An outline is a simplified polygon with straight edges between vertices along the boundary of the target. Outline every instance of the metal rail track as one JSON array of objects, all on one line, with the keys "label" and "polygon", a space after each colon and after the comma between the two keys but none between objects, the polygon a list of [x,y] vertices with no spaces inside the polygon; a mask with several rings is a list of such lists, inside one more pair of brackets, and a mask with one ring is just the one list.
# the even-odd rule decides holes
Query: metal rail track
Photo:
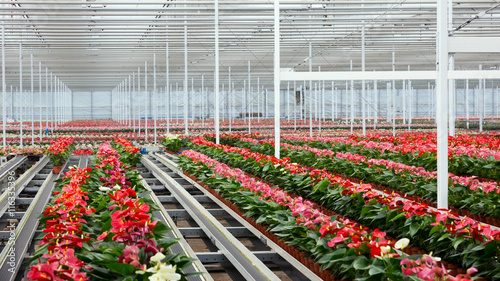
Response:
[{"label": "metal rail track", "polygon": [[215,280],[322,280],[318,276],[272,241],[210,193],[176,168],[177,164],[166,155],[160,152],[144,156],[142,162],[145,168],[139,167],[138,169],[153,192],[163,212],[167,213],[172,219],[174,223],[174,232],[179,232],[196,252],[193,252]]},{"label": "metal rail track", "polygon": [[80,167],[87,167],[88,156],[72,156],[63,168],[62,172],[56,175],[52,173],[52,164],[49,163],[48,159],[44,156],[38,163],[27,171],[18,179],[14,190],[7,190],[0,199],[0,206],[3,206],[0,213],[0,228],[3,229],[0,233],[0,238],[2,242],[0,256],[0,277],[1,281],[25,280],[27,266],[24,262],[28,256],[32,254],[34,247],[33,240],[36,233],[39,222],[37,218],[43,211],[51,196],[56,181],[70,166],[77,165]]},{"label": "metal rail track", "polygon": [[17,167],[18,167],[24,163],[28,158],[27,156],[19,155],[17,155],[2,166],[0,168],[0,182],[2,182],[8,176],[11,171],[15,171]]}]

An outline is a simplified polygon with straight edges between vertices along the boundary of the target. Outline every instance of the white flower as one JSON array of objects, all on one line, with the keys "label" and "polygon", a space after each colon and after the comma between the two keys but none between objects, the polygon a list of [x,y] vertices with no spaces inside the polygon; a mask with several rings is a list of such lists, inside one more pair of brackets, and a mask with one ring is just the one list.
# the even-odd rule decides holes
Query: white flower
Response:
[{"label": "white flower", "polygon": [[394,248],[397,249],[403,249],[409,245],[410,240],[407,238],[403,238],[399,240],[396,243]]},{"label": "white flower", "polygon": [[111,190],[111,189],[107,187],[102,186],[98,188],[100,189],[98,190],[105,191],[106,192]]},{"label": "white flower", "polygon": [[391,247],[389,246],[383,246],[381,247],[380,248],[382,253],[389,253],[391,249]]},{"label": "white flower", "polygon": [[121,190],[121,186],[117,185],[116,185],[112,188],[119,190]]},{"label": "white flower", "polygon": [[155,273],[151,276],[149,278],[150,281],[168,281],[172,280],[173,281],[180,280],[181,276],[180,274],[176,273],[176,266],[169,265],[163,264],[158,264],[158,265],[154,267],[147,270],[149,272],[153,272]]},{"label": "white flower", "polygon": [[159,252],[157,253],[149,259],[151,260],[149,261],[156,262],[160,262],[161,260],[165,258],[165,254],[164,256],[161,252]]}]

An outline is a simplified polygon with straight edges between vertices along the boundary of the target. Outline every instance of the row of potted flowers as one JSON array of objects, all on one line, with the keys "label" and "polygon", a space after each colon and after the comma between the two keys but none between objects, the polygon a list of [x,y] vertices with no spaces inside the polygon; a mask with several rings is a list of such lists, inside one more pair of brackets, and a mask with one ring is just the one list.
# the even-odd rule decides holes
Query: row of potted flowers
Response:
[{"label": "row of potted flowers", "polygon": [[[412,195],[417,195],[435,202],[437,195],[437,181],[435,172],[429,172],[422,168],[402,164],[397,162],[381,159],[372,159],[356,154],[336,152],[324,149],[318,149],[307,146],[295,146],[283,142],[282,147],[282,155],[303,164],[358,178],[367,182],[388,186],[394,189]],[[480,182],[470,177],[460,177],[451,175],[450,180],[449,199],[451,205],[461,209],[465,209],[475,213],[487,215],[496,218],[500,217],[500,210],[495,207],[499,199],[498,186],[493,182]],[[226,143],[249,148],[255,151],[272,155],[274,151],[273,142],[263,140],[259,141],[251,138],[240,138],[235,142],[234,138],[228,138]]]},{"label": "row of potted flowers", "polygon": [[[460,257],[457,261],[465,266],[470,266],[466,261],[468,255],[467,251],[473,250],[482,253],[487,246],[496,249],[491,257],[477,260],[478,264],[482,264],[482,268],[490,276],[496,274],[488,264],[488,260],[498,255],[498,246],[496,241],[500,238],[500,232],[469,218],[461,218],[450,212],[432,210],[424,204],[402,199],[396,194],[375,193],[368,185],[354,185],[347,180],[332,175],[325,171],[307,167],[292,163],[286,159],[278,159],[268,155],[264,155],[240,148],[217,145],[201,138],[194,138],[193,142],[196,149],[219,160],[243,169],[247,172],[257,175],[288,190],[311,199],[333,210],[347,215],[373,227],[384,229],[396,237],[412,236],[415,244],[424,249],[433,250],[452,262],[457,262],[456,256]],[[480,245],[488,241],[493,241],[494,245]],[[466,238],[464,233],[470,233],[474,237]],[[457,246],[451,252],[452,245]]]},{"label": "row of potted flowers", "polygon": [[[429,256],[400,256],[400,249],[408,245],[408,239],[403,239],[395,243],[385,239],[386,234],[376,229],[372,231],[342,217],[329,217],[313,207],[311,202],[300,197],[293,197],[289,195],[279,187],[272,187],[267,184],[247,175],[239,169],[234,169],[203,154],[188,149],[181,154],[181,167],[215,189],[225,198],[233,202],[245,211],[245,215],[263,224],[271,231],[275,233],[287,242],[313,257],[327,269],[340,277],[361,280],[371,278],[395,280],[404,280],[408,274],[426,280],[469,280],[471,276],[460,276],[456,279],[452,277]],[[474,273],[476,269],[472,269],[467,273]]]},{"label": "row of potted flowers", "polygon": [[[365,139],[356,135],[351,136],[348,138],[335,138],[326,136],[314,137],[305,136],[284,135],[283,139],[299,144],[307,144],[313,147],[338,151],[348,150],[349,152],[367,156],[374,158],[379,158],[391,160],[395,158],[399,162],[409,165],[419,166],[432,171],[437,170],[436,157],[437,150],[435,141],[421,143],[417,142],[394,143],[390,141],[375,141],[371,139]],[[494,169],[500,161],[500,151],[491,148],[468,146],[457,144],[451,144],[449,147],[449,169],[451,173],[481,176],[485,178],[498,179],[500,172]],[[475,139],[481,139],[478,135]]]},{"label": "row of potted flowers", "polygon": [[167,236],[169,229],[153,217],[154,205],[148,196],[149,192],[143,187],[138,173],[128,165],[137,163],[136,156],[131,157],[125,153],[139,155],[130,143],[123,139],[117,139],[114,143],[107,142],[100,145],[95,160],[95,167],[82,169],[72,168],[56,188],[56,197],[45,210],[41,223],[44,228],[44,236],[41,242],[41,247],[34,255],[34,262],[28,276],[32,280],[185,280],[187,276],[182,269],[191,264],[193,259],[169,252],[169,247],[178,241]]},{"label": "row of potted flowers", "polygon": [[[458,174],[474,175],[497,180],[500,180],[500,151],[498,147],[500,140],[496,134],[480,134],[476,135],[464,134],[458,134],[449,138],[449,144],[448,148],[449,158],[449,168],[451,172]],[[429,170],[436,170],[437,166],[436,161],[437,145],[435,133],[419,133],[417,134],[406,134],[395,137],[389,136],[383,137],[378,134],[373,134],[366,137],[356,135],[343,142],[347,144],[359,146],[363,146],[368,149],[374,149],[395,154],[396,157],[408,164],[421,166]],[[338,143],[344,141],[338,140],[324,140],[332,144]]]}]

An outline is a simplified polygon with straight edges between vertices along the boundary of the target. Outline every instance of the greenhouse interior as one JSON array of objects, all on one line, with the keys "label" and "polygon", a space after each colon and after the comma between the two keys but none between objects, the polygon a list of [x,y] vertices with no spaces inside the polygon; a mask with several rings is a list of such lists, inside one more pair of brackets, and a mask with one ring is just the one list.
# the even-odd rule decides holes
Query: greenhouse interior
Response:
[{"label": "greenhouse interior", "polygon": [[0,156],[0,281],[63,280],[167,281],[288,280],[389,280],[416,281],[500,280],[500,1],[496,0],[109,0],[0,0],[1,19],[2,129]]}]

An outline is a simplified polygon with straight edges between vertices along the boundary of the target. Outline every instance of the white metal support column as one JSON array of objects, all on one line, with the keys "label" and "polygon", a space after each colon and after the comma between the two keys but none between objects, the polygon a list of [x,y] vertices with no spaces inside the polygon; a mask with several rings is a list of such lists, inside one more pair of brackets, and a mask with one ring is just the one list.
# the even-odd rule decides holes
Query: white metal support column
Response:
[{"label": "white metal support column", "polygon": [[448,16],[447,9],[449,0],[437,0],[437,48],[438,60],[437,64],[438,68],[438,73],[436,83],[437,96],[436,98],[437,108],[436,112],[437,126],[437,208],[448,208],[448,134],[447,130],[448,100],[448,37],[447,20]]},{"label": "white metal support column", "polygon": [[6,120],[7,122],[6,113],[6,77],[5,73],[6,69],[5,62],[5,27],[6,26],[2,25],[2,100],[3,112],[2,116],[3,136],[3,146],[5,149],[7,145],[6,142]]},{"label": "white metal support column", "polygon": [[[479,114],[479,132],[481,132],[483,131],[483,127],[484,107],[484,94],[485,90],[483,86],[483,80],[479,78],[478,83],[479,90],[478,92],[479,95],[478,102],[480,104],[475,106],[479,108],[478,112]],[[479,70],[482,70],[482,66],[480,63],[479,68]]]},{"label": "white metal support column", "polygon": [[274,80],[275,114],[275,157],[280,159],[280,76],[279,78],[280,72],[280,32],[279,30],[280,26],[279,17],[280,15],[279,0],[275,0],[274,3],[274,58]]},{"label": "white metal support column", "polygon": [[[448,115],[449,121],[449,135],[451,136],[455,136],[455,110],[456,112],[455,103],[455,86],[454,88],[455,80],[453,79],[449,79],[448,82],[448,96],[449,100],[448,102],[449,110]],[[455,63],[454,55],[450,54],[448,57],[449,70],[453,72]]]},{"label": "white metal support column", "polygon": [[50,75],[51,91],[51,101],[50,99],[51,105],[51,134],[53,134],[54,126],[54,110],[55,112],[54,107],[54,99],[55,101],[54,92],[54,83],[53,74],[51,71]]},{"label": "white metal support column", "polygon": [[22,98],[23,92],[23,66],[22,62],[23,58],[22,53],[22,43],[20,43],[19,46],[19,94],[21,98],[20,99],[20,147],[23,148],[23,103],[24,99]]},{"label": "white metal support column", "polygon": [[42,119],[42,73],[41,62],[39,62],[39,111],[40,109],[39,116],[39,138],[41,142],[42,140],[42,126],[43,128]]},{"label": "white metal support column", "polygon": [[[312,89],[312,80],[309,80],[309,92],[308,90],[309,96],[309,107],[310,111],[309,113],[310,133],[310,137],[314,136],[313,135],[313,128],[312,130],[313,124],[313,112]],[[312,72],[312,43],[313,42],[309,41],[309,72]]]},{"label": "white metal support column", "polygon": [[188,46],[187,35],[188,37],[187,28],[187,21],[184,21],[184,83],[183,87],[184,93],[184,116],[185,134],[188,135],[188,82]]},{"label": "white metal support column", "polygon": [[220,83],[219,79],[220,69],[219,62],[220,64],[219,49],[219,0],[215,0],[215,23],[214,21],[215,29],[215,82],[214,80],[215,86],[215,110],[214,123],[216,134],[216,144],[220,143],[219,121],[220,99]]},{"label": "white metal support column", "polygon": [[132,90],[131,83],[132,83],[130,75],[128,77],[128,89],[127,93],[128,97],[128,102],[129,104],[127,114],[128,112],[128,126],[129,128],[132,127],[132,119],[133,119],[132,115],[134,111],[132,109],[133,102],[132,101]]},{"label": "white metal support column", "polygon": [[229,113],[228,115],[229,121],[228,126],[229,124],[229,133],[233,132],[232,131],[232,106],[230,106],[234,103],[230,102],[234,99],[234,97],[232,92],[233,88],[231,76],[231,68],[229,65],[228,70],[228,84],[229,82],[228,89],[228,102],[229,104],[228,109]]},{"label": "white metal support column", "polygon": [[32,145],[34,145],[34,68],[33,55],[32,53],[30,57],[31,59],[31,102],[31,129],[32,141]]},{"label": "white metal support column", "polygon": [[249,125],[248,129],[248,133],[251,134],[251,127],[252,117],[253,113],[251,113],[252,109],[251,105],[252,103],[251,90],[251,63],[252,62],[248,61],[248,81],[247,96],[248,94],[247,100],[248,104],[247,105],[248,110],[247,111],[249,115],[248,118],[248,125]]},{"label": "white metal support column", "polygon": [[[354,81],[352,80],[350,80],[350,102],[351,104],[350,109],[351,119],[350,124],[351,126],[350,133],[353,134],[354,120]],[[351,61],[350,59],[350,71],[354,70],[353,69],[352,59]]]},{"label": "white metal support column", "polygon": [[153,94],[153,100],[152,105],[154,108],[153,119],[154,117],[154,143],[156,146],[157,140],[157,104],[156,100],[157,90],[156,71],[156,54],[157,53],[153,54],[153,64],[153,91],[152,96]]},{"label": "white metal support column", "polygon": [[168,135],[170,132],[170,114],[171,116],[170,110],[171,106],[170,105],[170,93],[171,95],[170,86],[170,82],[169,61],[170,58],[169,53],[169,49],[168,34],[167,32],[166,49],[166,99],[166,104],[167,102],[166,111],[167,132]]},{"label": "white metal support column", "polygon": [[144,98],[145,110],[145,123],[144,127],[145,135],[145,140],[147,143],[148,139],[148,110],[149,102],[148,104],[149,99],[148,90],[148,66],[147,61],[145,61],[144,80],[144,92],[145,100]]},{"label": "white metal support column", "polygon": [[46,67],[45,71],[46,77],[45,82],[46,104],[46,129],[50,128],[49,127],[49,101],[48,94],[49,96],[49,91],[48,84],[49,86],[48,79],[48,67]]},{"label": "white metal support column", "polygon": [[[449,123],[449,135],[454,137],[455,133],[455,114],[456,108],[455,99],[455,86],[454,88],[455,80],[453,79],[448,79],[448,105],[449,109],[448,113]],[[453,1],[446,1],[448,5],[447,13],[447,19],[448,31],[447,33],[448,37],[452,37],[454,32],[453,31]],[[455,61],[454,54],[448,53],[448,63],[449,63],[448,67],[449,71],[453,71],[455,67]]]},{"label": "white metal support column", "polygon": [[[140,110],[141,106],[137,106],[137,110],[138,124],[138,133],[140,136],[141,128],[141,117]],[[138,84],[137,93],[140,93],[141,91],[141,82],[140,84],[141,78],[141,74],[140,67],[138,67],[138,74],[137,76],[138,80]]]},{"label": "white metal support column", "polygon": [[465,98],[464,100],[465,104],[465,110],[466,118],[467,122],[466,123],[467,129],[469,129],[469,100],[468,102],[469,96],[469,81],[467,78],[465,81],[465,90],[464,94]]},{"label": "white metal support column", "polygon": [[379,104],[378,97],[378,81],[376,80],[374,80],[374,92],[373,90],[374,98],[374,129],[376,129],[376,127],[378,119]]},{"label": "white metal support column", "polygon": [[132,75],[132,83],[131,102],[131,116],[133,124],[133,131],[135,134],[136,128],[136,112],[134,107],[135,103],[136,88],[135,87],[135,72],[133,72]]},{"label": "white metal support column", "polygon": [[[361,80],[362,86],[362,94],[361,92],[362,97],[361,99],[362,103],[361,108],[362,106],[362,131],[364,136],[366,136],[366,112],[365,114],[366,108],[365,110],[366,104],[366,89],[365,80]],[[362,29],[362,72],[365,72],[365,27],[363,24]]]}]

